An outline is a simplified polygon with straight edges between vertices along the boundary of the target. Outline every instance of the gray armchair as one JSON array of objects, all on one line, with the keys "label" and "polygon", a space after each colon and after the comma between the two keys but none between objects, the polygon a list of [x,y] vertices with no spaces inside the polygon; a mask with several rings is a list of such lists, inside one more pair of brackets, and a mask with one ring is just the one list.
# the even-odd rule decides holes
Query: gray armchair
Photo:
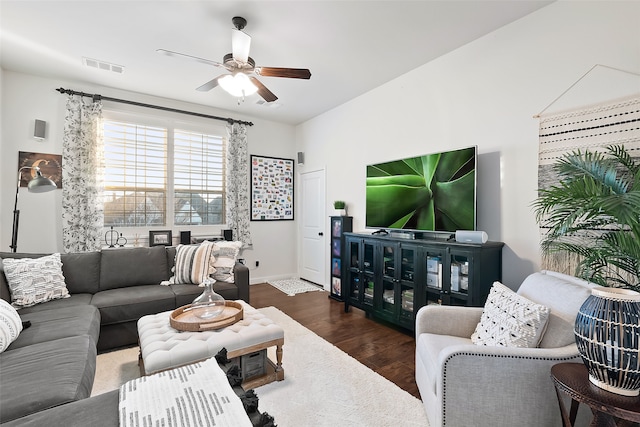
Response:
[{"label": "gray armchair", "polygon": [[[470,338],[480,320],[483,308],[431,305],[422,307],[416,315],[416,380],[431,427],[445,426],[542,427],[562,425],[556,394],[550,375],[550,369],[554,364],[564,362],[582,362],[575,344],[573,329],[577,312],[594,285],[571,276],[545,271],[528,276],[516,293],[545,306],[552,310],[539,348],[515,348],[480,346],[473,344]],[[587,425],[591,413],[582,405],[575,425]]]}]

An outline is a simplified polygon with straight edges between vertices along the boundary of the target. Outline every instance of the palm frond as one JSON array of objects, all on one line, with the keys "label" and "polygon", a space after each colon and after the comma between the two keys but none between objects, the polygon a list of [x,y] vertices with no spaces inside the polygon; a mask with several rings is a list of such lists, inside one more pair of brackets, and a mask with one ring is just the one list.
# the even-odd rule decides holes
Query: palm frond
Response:
[{"label": "palm frond", "polygon": [[538,224],[546,229],[541,241],[542,250],[545,254],[563,252],[577,255],[579,259],[576,275],[604,286],[620,286],[637,289],[640,281],[640,165],[623,146],[610,146],[607,153],[603,153],[578,150],[568,154],[553,166],[559,177],[559,183],[546,189],[539,189],[539,196],[532,204]]}]

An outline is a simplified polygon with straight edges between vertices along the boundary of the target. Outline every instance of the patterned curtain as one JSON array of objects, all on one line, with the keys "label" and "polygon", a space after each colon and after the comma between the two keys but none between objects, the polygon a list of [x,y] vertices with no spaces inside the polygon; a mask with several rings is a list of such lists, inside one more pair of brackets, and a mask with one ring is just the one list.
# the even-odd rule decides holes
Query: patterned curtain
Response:
[{"label": "patterned curtain", "polygon": [[71,95],[67,100],[63,142],[63,210],[62,214],[63,236],[63,247],[65,252],[82,252],[98,250],[101,246],[104,214],[102,200],[104,166],[102,130],[100,124],[102,116],[102,103],[98,100],[85,103],[82,98]]},{"label": "patterned curtain", "polygon": [[[576,151],[605,151],[606,146],[623,144],[633,158],[640,157],[640,96],[635,95],[627,98],[607,101],[573,110],[547,114],[540,117],[539,132],[539,152],[538,185],[540,189],[547,188],[559,182],[553,170],[553,164],[566,154]],[[579,260],[575,254],[557,253],[543,256],[541,268],[574,275]],[[547,231],[541,227],[540,233],[544,235]]]},{"label": "patterned curtain", "polygon": [[226,219],[227,225],[233,232],[234,240],[242,242],[245,248],[252,245],[250,229],[250,206],[249,183],[250,179],[249,174],[250,171],[249,166],[248,145],[246,133],[247,129],[246,125],[237,123],[228,123],[227,128],[229,140],[227,149],[226,188],[227,193],[226,206]]}]

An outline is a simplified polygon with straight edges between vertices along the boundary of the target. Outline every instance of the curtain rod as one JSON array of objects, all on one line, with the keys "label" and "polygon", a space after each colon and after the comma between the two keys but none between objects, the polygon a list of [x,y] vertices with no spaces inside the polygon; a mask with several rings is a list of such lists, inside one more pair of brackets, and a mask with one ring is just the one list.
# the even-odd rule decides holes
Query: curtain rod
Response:
[{"label": "curtain rod", "polygon": [[254,123],[235,119],[216,116],[183,110],[160,106],[149,104],[126,100],[104,96],[97,94],[92,94],[61,88],[55,89],[62,94],[77,95],[84,97],[91,97],[95,101],[102,100],[121,103],[160,110],[171,112],[184,114],[217,120],[225,121],[232,124],[234,123],[243,124],[249,126],[253,126]]}]

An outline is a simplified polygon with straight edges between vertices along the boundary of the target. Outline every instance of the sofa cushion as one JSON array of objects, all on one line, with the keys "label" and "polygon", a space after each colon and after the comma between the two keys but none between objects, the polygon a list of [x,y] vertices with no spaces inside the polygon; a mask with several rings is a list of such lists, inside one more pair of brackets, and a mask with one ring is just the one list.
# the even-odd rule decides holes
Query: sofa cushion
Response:
[{"label": "sofa cushion", "polygon": [[0,300],[0,353],[6,350],[9,345],[15,341],[18,337],[23,328],[22,321],[16,309],[4,300]]},{"label": "sofa cushion", "polygon": [[38,258],[9,258],[3,259],[4,272],[10,289],[12,305],[17,308],[26,307],[56,299],[69,297],[62,269],[62,264],[59,252]]},{"label": "sofa cushion", "polygon": [[96,345],[92,338],[85,335],[44,342],[4,352],[0,356],[2,383],[0,390],[0,400],[2,407],[0,414],[0,424],[8,421],[63,404],[89,397],[94,381],[96,362]]},{"label": "sofa cushion", "polygon": [[203,242],[202,244],[196,245],[179,245],[176,249],[176,253],[174,267],[174,273],[172,283],[179,284],[188,284],[201,285],[206,280],[215,272],[213,252],[215,245],[211,242]]},{"label": "sofa cushion", "polygon": [[471,337],[472,342],[477,345],[532,348],[538,346],[546,326],[550,309],[545,306],[531,301],[513,291],[499,282],[494,282],[486,301],[480,321]]},{"label": "sofa cushion", "polygon": [[90,305],[92,296],[91,294],[72,294],[69,298],[53,300],[45,303],[19,309],[20,316],[23,316],[28,313],[39,312],[54,309],[66,308],[71,310],[79,306]]},{"label": "sofa cushion", "polygon": [[[47,427],[55,425],[58,426],[84,426],[119,427],[118,404],[119,406],[119,390],[113,390],[113,391],[77,401],[43,411],[38,412],[11,422],[3,424],[3,427]],[[51,421],[55,419],[55,423]]]},{"label": "sofa cushion", "polygon": [[[203,293],[203,288],[192,285],[177,284],[173,284],[169,286],[175,294],[176,308],[192,303],[195,298]],[[216,282],[213,287],[213,290],[227,300],[235,300],[240,299],[238,287],[234,283]]]},{"label": "sofa cushion", "polygon": [[101,291],[118,288],[134,286],[158,284],[169,278],[167,274],[167,257],[164,245],[152,247],[106,249],[102,251],[101,259],[100,286]]},{"label": "sofa cushion", "polygon": [[62,308],[34,312],[22,315],[22,320],[31,322],[30,327],[26,328],[20,335],[11,345],[8,350],[24,347],[38,343],[81,335],[88,335],[97,343],[100,330],[100,315],[98,309],[91,305],[81,305],[72,309]]},{"label": "sofa cushion", "polygon": [[72,294],[84,293],[95,294],[99,289],[100,273],[101,263],[101,252],[93,252],[60,254],[63,265],[63,272],[68,291]]},{"label": "sofa cushion", "polygon": [[142,316],[175,309],[175,295],[169,286],[149,285],[145,286],[134,286],[126,288],[112,289],[99,292],[93,296],[91,303],[97,307],[100,311],[102,325],[132,321],[136,321]]},{"label": "sofa cushion", "polygon": [[168,287],[173,291],[175,297],[176,307],[181,307],[185,305],[191,304],[196,297],[202,294],[204,289],[198,286],[182,284],[173,284]]},{"label": "sofa cushion", "polygon": [[[0,298],[6,301],[11,302],[11,296],[6,278],[4,271],[4,267],[3,262],[0,262]],[[12,259],[19,258],[36,258],[44,256],[50,254],[32,254],[22,253],[4,252],[0,252],[0,259],[4,260],[4,259],[8,258]]]},{"label": "sofa cushion", "polygon": [[[79,253],[61,254],[62,270],[69,293],[73,294],[80,293],[96,293],[98,290],[100,274],[100,252],[87,252],[85,253]],[[11,302],[11,297],[4,273],[3,263],[0,262],[0,298]],[[39,258],[50,254],[36,254],[22,253],[0,252],[0,258]]]},{"label": "sofa cushion", "polygon": [[591,294],[591,290],[595,285],[577,278],[556,273],[543,271],[531,274],[524,280],[517,292],[532,301],[549,307],[550,313],[546,332],[543,336],[539,346],[543,348],[556,348],[575,343],[574,326],[577,313],[583,303]]}]

